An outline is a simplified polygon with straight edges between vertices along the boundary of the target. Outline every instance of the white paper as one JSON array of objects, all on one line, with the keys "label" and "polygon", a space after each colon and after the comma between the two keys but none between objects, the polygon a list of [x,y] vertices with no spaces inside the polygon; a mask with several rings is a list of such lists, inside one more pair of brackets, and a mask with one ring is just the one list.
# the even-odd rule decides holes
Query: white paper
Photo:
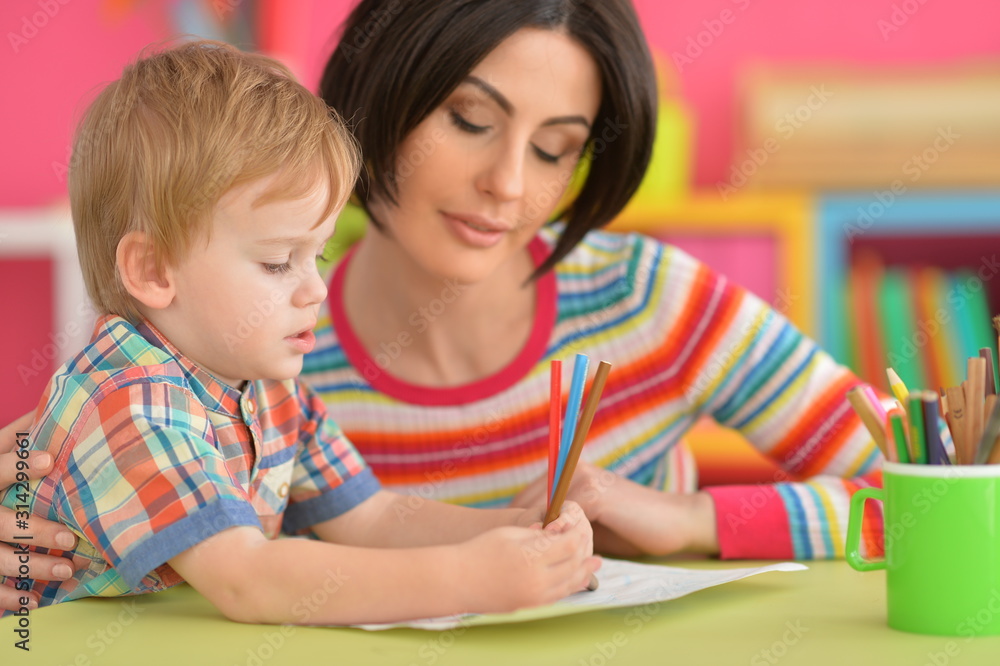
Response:
[{"label": "white paper", "polygon": [[686,569],[604,558],[602,566],[597,575],[600,584],[598,590],[580,592],[549,606],[506,614],[466,614],[416,620],[398,623],[353,625],[360,628],[373,631],[402,627],[429,630],[445,630],[463,626],[517,622],[566,615],[593,610],[641,605],[675,599],[696,591],[766,572],[807,570],[805,565],[787,562],[751,568],[715,569]]}]

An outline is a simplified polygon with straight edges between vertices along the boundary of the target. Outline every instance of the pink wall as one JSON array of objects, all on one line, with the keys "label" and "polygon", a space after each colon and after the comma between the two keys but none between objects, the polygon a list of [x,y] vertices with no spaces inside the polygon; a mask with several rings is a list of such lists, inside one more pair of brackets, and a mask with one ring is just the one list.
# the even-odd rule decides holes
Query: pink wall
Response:
[{"label": "pink wall", "polygon": [[[735,95],[740,69],[755,61],[883,63],[933,63],[1000,56],[1000,3],[990,0],[704,0],[700,2],[634,0],[653,47],[676,63],[680,92],[695,111],[696,184],[709,187],[725,177],[736,116]],[[65,169],[72,130],[89,93],[118,75],[123,65],[146,45],[170,37],[179,8],[195,11],[230,6],[217,0],[1,0],[0,5],[0,80],[3,86],[3,102],[0,106],[0,207],[49,206],[65,199]],[[25,386],[17,378],[16,367],[24,358],[25,331],[35,338],[51,323],[49,285],[22,277],[47,268],[43,265],[7,267],[0,274],[0,308],[34,327],[0,327],[0,424],[32,406],[38,391],[34,384]],[[283,56],[309,86],[315,86],[335,28],[354,0],[256,0],[264,15],[279,16],[292,38],[270,37],[264,45]],[[243,7],[241,0],[229,0],[232,7]]]},{"label": "pink wall", "polygon": [[[1000,5],[993,0],[954,0],[947,2],[924,0],[708,0],[701,2],[664,2],[660,0],[635,0],[650,41],[668,58],[691,47],[692,61],[680,63],[680,90],[696,112],[696,182],[709,187],[725,176],[735,118],[734,95],[739,69],[752,61],[940,62],[961,59],[1000,56]],[[24,22],[41,12],[39,0],[5,0],[0,5],[0,27],[5,35],[0,48],[0,76],[8,102],[0,107],[0,136],[6,157],[0,165],[0,206],[45,204],[63,196],[65,183],[53,173],[53,163],[65,162],[73,123],[80,111],[80,97],[100,83],[116,76],[122,64],[143,46],[168,35],[171,0],[71,0],[65,6],[50,0],[60,11],[15,51],[10,36],[24,30]],[[288,15],[286,21],[303,37],[275,47],[288,55],[306,82],[316,84],[324,55],[330,51],[329,36],[352,2],[344,0],[264,0]],[[882,35],[895,16],[900,28]]]}]

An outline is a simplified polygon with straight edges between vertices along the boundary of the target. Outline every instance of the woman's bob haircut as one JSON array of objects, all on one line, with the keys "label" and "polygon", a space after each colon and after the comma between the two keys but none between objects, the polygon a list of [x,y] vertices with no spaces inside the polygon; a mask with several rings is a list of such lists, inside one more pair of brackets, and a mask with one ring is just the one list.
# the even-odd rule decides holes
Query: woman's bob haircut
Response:
[{"label": "woman's bob haircut", "polygon": [[354,190],[358,200],[370,215],[368,203],[374,193],[396,204],[395,166],[399,144],[459,85],[471,70],[504,40],[522,28],[557,30],[581,43],[595,61],[602,77],[602,100],[583,154],[589,158],[589,169],[578,195],[556,216],[566,224],[554,250],[534,275],[545,273],[569,253],[588,231],[611,222],[637,190],[650,159],[655,128],[657,93],[652,61],[633,6],[626,0],[362,0],[343,24],[339,43],[329,59],[320,84],[320,94],[331,107],[350,124],[359,143],[365,165]]}]

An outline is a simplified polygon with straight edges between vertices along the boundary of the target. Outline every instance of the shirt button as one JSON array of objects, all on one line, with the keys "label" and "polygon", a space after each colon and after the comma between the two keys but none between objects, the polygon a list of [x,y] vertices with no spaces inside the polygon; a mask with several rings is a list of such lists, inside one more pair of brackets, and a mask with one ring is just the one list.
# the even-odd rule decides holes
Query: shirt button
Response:
[{"label": "shirt button", "polygon": [[248,413],[252,415],[256,413],[256,404],[254,400],[251,399],[247,401],[246,408]]},{"label": "shirt button", "polygon": [[283,499],[287,497],[289,493],[290,488],[289,483],[285,482],[279,487],[278,492],[278,496]]}]

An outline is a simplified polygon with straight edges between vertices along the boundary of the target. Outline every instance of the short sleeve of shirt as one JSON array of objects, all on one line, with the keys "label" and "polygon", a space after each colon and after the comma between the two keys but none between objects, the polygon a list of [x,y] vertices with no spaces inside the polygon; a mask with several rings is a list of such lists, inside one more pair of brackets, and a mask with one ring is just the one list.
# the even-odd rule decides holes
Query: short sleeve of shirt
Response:
[{"label": "short sleeve of shirt", "polygon": [[294,467],[289,500],[281,529],[287,533],[297,533],[314,525],[336,517],[362,503],[380,489],[381,485],[355,448],[328,414],[326,406],[319,397],[301,382],[297,382],[298,396],[303,415],[299,449]]},{"label": "short sleeve of shirt", "polygon": [[130,587],[135,588],[145,576],[175,556],[215,534],[233,526],[260,526],[259,520],[243,488],[231,476],[220,452],[212,444],[211,426],[203,407],[189,392],[171,384],[145,380],[115,389],[81,415],[73,428],[74,446],[64,448],[56,462],[56,510],[61,519],[84,535]]}]

